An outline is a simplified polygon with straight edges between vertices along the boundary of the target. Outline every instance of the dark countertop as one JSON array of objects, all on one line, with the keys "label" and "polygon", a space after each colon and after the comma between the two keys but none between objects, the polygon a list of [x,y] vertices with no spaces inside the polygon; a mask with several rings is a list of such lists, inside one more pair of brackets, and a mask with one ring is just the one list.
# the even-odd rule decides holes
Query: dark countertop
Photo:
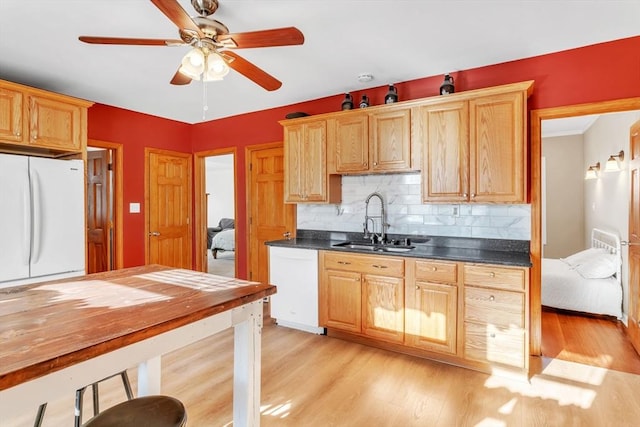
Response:
[{"label": "dark countertop", "polygon": [[286,247],[306,249],[327,250],[365,254],[419,258],[493,264],[510,266],[531,267],[529,247],[529,241],[493,239],[465,238],[434,236],[411,236],[389,235],[390,239],[403,239],[408,237],[415,248],[407,252],[385,252],[362,249],[355,249],[332,246],[345,241],[363,241],[361,233],[321,231],[315,230],[298,230],[296,239],[269,241],[264,244],[271,246]]}]

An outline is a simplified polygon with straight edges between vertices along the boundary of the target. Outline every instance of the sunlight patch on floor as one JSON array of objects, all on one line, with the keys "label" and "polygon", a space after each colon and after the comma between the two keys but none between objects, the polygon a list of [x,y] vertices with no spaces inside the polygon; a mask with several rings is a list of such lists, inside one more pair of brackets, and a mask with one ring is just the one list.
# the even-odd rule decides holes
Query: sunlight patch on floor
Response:
[{"label": "sunlight patch on floor", "polygon": [[[562,406],[567,406],[571,405],[585,409],[590,408],[597,395],[597,387],[602,384],[607,373],[606,369],[553,359],[549,359],[541,372],[532,376],[529,382],[515,380],[496,375],[489,377],[485,383],[485,387],[492,389],[503,388],[520,395],[531,398],[552,399]],[[513,400],[500,408],[506,410],[516,404]]]}]

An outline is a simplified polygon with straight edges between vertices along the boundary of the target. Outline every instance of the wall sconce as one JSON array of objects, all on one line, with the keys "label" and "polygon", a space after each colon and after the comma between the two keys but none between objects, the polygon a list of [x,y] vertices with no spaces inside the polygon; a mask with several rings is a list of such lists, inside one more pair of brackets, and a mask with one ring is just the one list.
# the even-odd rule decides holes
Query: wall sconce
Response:
[{"label": "wall sconce", "polygon": [[598,173],[600,170],[600,162],[597,162],[596,165],[593,165],[588,168],[585,175],[585,180],[595,179],[598,177]]},{"label": "wall sconce", "polygon": [[605,165],[605,172],[619,171],[620,167],[619,162],[623,161],[624,159],[624,151],[621,150],[617,155],[611,155],[607,161]]}]

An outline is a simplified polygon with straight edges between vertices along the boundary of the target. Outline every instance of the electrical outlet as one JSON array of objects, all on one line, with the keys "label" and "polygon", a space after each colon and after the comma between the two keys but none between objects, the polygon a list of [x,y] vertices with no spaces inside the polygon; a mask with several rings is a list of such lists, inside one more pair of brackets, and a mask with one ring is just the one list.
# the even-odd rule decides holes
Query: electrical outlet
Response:
[{"label": "electrical outlet", "polygon": [[455,217],[459,217],[460,215],[460,206],[458,205],[454,205],[453,207],[452,216]]}]

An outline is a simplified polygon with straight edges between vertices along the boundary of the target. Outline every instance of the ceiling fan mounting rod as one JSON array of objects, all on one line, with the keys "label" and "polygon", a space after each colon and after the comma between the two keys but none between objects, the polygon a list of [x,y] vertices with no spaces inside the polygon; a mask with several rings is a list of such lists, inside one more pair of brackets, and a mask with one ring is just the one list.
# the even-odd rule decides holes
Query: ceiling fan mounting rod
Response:
[{"label": "ceiling fan mounting rod", "polygon": [[214,13],[219,8],[218,0],[191,0],[191,3],[195,10],[202,16],[208,16]]}]

